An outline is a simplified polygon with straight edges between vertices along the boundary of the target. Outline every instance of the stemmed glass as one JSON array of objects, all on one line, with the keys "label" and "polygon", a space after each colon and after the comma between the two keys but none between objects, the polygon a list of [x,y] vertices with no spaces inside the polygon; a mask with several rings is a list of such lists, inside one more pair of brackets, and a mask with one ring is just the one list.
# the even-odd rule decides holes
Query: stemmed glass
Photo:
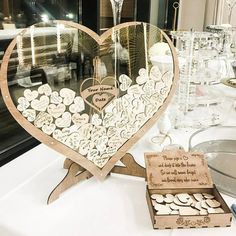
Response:
[{"label": "stemmed glass", "polygon": [[112,6],[113,18],[113,22],[114,26],[118,24],[120,24],[121,16],[121,12],[123,4],[123,1],[125,0],[110,0]]},{"label": "stemmed glass", "polygon": [[232,23],[231,22],[231,20],[233,9],[236,5],[236,1],[234,0],[226,0],[226,3],[228,7],[229,12],[228,15],[228,24]]},{"label": "stemmed glass", "polygon": [[[116,78],[119,76],[119,68],[120,50],[122,47],[120,43],[120,39],[119,30],[113,32],[114,50],[114,55],[113,55],[115,60],[114,65],[114,71]],[[120,24],[121,18],[121,13],[124,0],[110,0],[112,8],[113,16],[113,23],[115,27],[118,24]]]}]

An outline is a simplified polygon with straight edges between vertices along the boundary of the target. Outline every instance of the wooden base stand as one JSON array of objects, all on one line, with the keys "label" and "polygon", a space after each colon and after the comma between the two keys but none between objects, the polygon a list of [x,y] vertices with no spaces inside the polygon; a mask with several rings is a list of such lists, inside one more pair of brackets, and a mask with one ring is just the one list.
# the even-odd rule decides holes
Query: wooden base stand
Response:
[{"label": "wooden base stand", "polygon": [[[66,159],[64,163],[64,168],[69,170],[68,171],[66,175],[63,179],[54,189],[50,194],[47,201],[47,205],[53,202],[59,198],[60,194],[67,190],[67,189],[80,182],[83,180],[91,178],[93,175],[82,167],[69,159]],[[123,166],[116,166],[112,169],[111,173],[115,173],[120,174],[146,178],[145,177],[145,168],[141,166],[136,162],[131,154],[125,154],[120,161],[125,165]]]}]

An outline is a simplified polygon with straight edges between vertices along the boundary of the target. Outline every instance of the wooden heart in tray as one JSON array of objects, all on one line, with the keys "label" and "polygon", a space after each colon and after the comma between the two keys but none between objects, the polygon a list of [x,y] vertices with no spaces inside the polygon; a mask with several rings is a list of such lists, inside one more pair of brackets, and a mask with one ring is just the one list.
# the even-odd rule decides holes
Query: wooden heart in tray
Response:
[{"label": "wooden heart in tray", "polygon": [[[121,24],[109,30],[100,36],[83,26],[73,22],[55,21],[46,26],[42,24],[35,25],[21,32],[10,44],[4,56],[1,68],[0,81],[2,94],[8,109],[21,126],[27,130],[30,134],[45,144],[69,158],[86,169],[99,179],[104,179],[114,166],[156,121],[167,106],[175,90],[178,73],[177,60],[172,43],[164,33],[156,27],[145,23],[135,22]],[[153,65],[149,59],[149,48],[156,48],[156,53],[159,54],[159,42],[167,42],[170,48],[168,55],[173,59],[173,63],[169,65],[159,62]],[[12,65],[12,58],[18,63]],[[12,72],[11,68],[15,66],[16,72]]]}]

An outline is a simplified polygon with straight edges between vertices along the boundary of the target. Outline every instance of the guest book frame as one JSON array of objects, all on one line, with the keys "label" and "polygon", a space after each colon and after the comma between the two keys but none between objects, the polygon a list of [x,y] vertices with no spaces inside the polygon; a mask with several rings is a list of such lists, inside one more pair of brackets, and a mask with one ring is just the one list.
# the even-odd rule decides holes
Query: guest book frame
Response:
[{"label": "guest book frame", "polygon": [[[54,39],[58,55],[61,55],[63,43],[73,44],[70,49],[76,47],[78,51],[83,48],[83,53],[90,50],[90,54],[93,59],[93,75],[76,84],[79,88],[65,85],[59,89],[48,82],[35,87],[25,88],[17,96],[9,87],[7,74],[9,62],[13,56],[14,49],[18,54],[18,70],[27,70],[29,63],[31,67],[44,68],[49,65],[52,58],[45,54],[43,58],[39,59],[39,51],[47,42],[46,35],[41,41],[42,35],[36,30],[43,28],[42,24],[25,29],[11,42],[4,55],[0,75],[0,84],[2,95],[8,109],[17,122],[33,136],[46,145],[62,154],[67,158],[63,166],[69,171],[65,178],[49,196],[48,203],[50,203],[59,197],[60,193],[72,185],[82,180],[94,176],[102,181],[111,172],[145,177],[145,168],[139,166],[127,151],[139,140],[148,129],[154,125],[159,117],[167,107],[176,89],[179,71],[177,58],[173,44],[165,33],[156,27],[143,22],[131,22],[118,25],[110,29],[100,36],[89,29],[77,23],[64,21],[52,21],[49,30],[54,30]],[[165,41],[169,46],[169,55],[172,64],[171,69],[162,70],[156,65],[152,65],[148,56],[148,50],[156,43]],[[107,66],[104,57],[109,57],[109,62],[113,62],[112,72],[107,71],[105,76],[101,74],[102,63]],[[27,54],[24,46],[25,38],[31,47],[31,55]],[[70,39],[69,43],[64,38],[63,31],[68,30]],[[119,69],[125,63],[126,72],[121,73]],[[119,160],[126,166],[115,166]],[[18,77],[15,82],[20,86]],[[89,42],[84,47],[85,41]],[[72,34],[71,30],[77,32]],[[136,48],[139,43],[140,48]],[[57,68],[58,72],[62,68]]]}]

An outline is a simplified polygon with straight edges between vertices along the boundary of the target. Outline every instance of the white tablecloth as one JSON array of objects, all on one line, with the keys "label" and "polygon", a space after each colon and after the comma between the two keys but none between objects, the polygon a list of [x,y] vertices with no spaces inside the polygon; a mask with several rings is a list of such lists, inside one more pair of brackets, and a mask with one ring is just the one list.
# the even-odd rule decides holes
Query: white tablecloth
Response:
[{"label": "white tablecloth", "polygon": [[[117,175],[111,175],[104,182],[100,182],[93,178],[76,185],[61,195],[60,199],[49,205],[46,204],[47,198],[51,191],[64,176],[67,171],[62,168],[64,159],[60,154],[41,144],[8,164],[0,168],[0,236],[49,236],[53,235],[60,236],[116,235],[129,236],[133,235],[138,236],[155,235],[159,234],[164,235],[206,235],[223,236],[221,235],[236,236],[236,221],[233,219],[231,228],[222,228],[171,230],[153,230],[149,213],[145,197],[146,184],[144,180],[140,178],[128,177]],[[143,157],[142,153],[145,151],[151,151],[155,149],[147,137],[153,132],[153,128],[131,151],[139,162],[143,163]],[[223,196],[229,206],[236,200],[228,196],[224,195]],[[179,132],[173,131],[173,137],[178,136]],[[188,134],[188,130],[183,130],[184,134]]]},{"label": "white tablecloth", "polygon": [[[126,236],[171,235],[192,236],[196,235],[207,236],[211,235],[218,236],[236,236],[236,221],[234,217],[230,228],[189,229],[173,230],[153,230],[145,196],[146,186],[144,179],[117,175],[110,175],[104,182],[100,182],[93,178],[76,185],[61,195],[59,199],[50,205],[46,204],[47,198],[52,190],[64,176],[67,171],[62,168],[64,157],[42,144],[41,144],[4,166],[0,168],[0,236],[80,236],[109,235]],[[156,131],[156,125],[130,150],[139,164],[144,164],[143,153],[156,150],[156,146],[149,139],[154,136]],[[172,130],[170,133],[174,143],[182,144],[186,149],[188,139],[192,131],[188,129]],[[232,110],[228,115],[229,119],[224,123],[227,125],[232,125],[236,126],[236,112]],[[236,203],[236,199],[222,195],[230,207],[232,203]]]}]

